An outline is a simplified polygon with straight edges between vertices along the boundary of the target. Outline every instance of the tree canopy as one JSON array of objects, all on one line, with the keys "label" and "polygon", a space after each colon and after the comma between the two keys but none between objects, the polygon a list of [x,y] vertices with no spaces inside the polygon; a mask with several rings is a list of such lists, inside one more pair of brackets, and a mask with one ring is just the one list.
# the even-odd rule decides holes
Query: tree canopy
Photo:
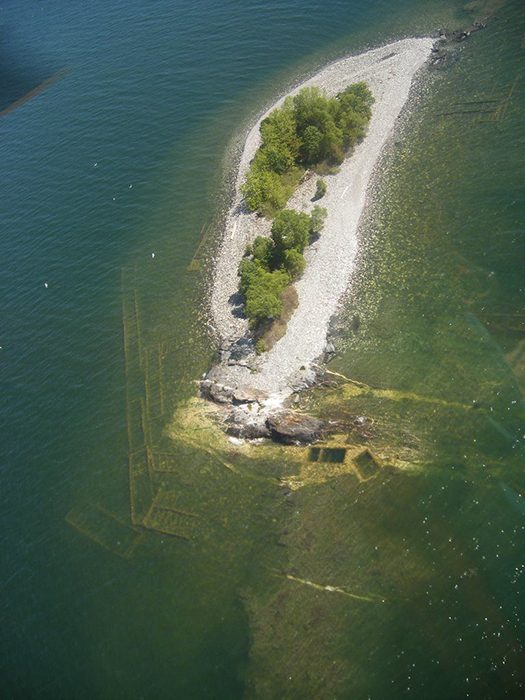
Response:
[{"label": "tree canopy", "polygon": [[261,122],[261,144],[251,164],[246,180],[241,189],[249,209],[265,215],[272,215],[284,207],[304,169],[321,163],[340,164],[348,152],[365,134],[371,115],[372,95],[366,83],[361,82],[349,86],[335,97],[329,98],[317,87],[302,88],[296,96],[286,98],[282,105]]},{"label": "tree canopy", "polygon": [[327,211],[316,205],[310,218],[306,213],[293,210],[282,210],[277,213],[273,223],[270,237],[257,237],[248,248],[239,268],[240,288],[245,298],[245,314],[255,324],[262,320],[276,318],[282,313],[282,291],[304,271],[305,261],[303,253],[313,232],[320,233]]},{"label": "tree canopy", "polygon": [[306,213],[293,210],[282,210],[275,217],[272,227],[272,238],[277,256],[276,265],[282,264],[282,256],[285,250],[296,249],[299,253],[303,252],[308,243],[310,227],[310,218]]}]

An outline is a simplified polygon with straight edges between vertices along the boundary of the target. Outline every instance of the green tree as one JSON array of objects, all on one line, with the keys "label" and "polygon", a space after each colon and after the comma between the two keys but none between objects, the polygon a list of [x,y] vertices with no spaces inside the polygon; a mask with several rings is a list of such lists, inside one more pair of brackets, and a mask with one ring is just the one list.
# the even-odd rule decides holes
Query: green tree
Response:
[{"label": "green tree", "polygon": [[350,101],[347,103],[351,108],[354,111],[369,119],[371,116],[371,108],[374,102],[374,98],[368,86],[365,82],[361,81],[362,82],[355,83],[349,86],[338,95],[338,98],[343,104],[346,98]]},{"label": "green tree", "polygon": [[257,269],[252,271],[249,282],[245,287],[245,296],[246,300],[245,309],[246,316],[253,322],[257,322],[264,319],[269,319],[278,317],[282,311],[282,305],[281,292],[288,284],[290,280],[289,276],[284,272],[280,270],[269,272],[263,269],[255,263],[253,263]]},{"label": "green tree", "polygon": [[297,278],[303,273],[306,262],[303,254],[295,249],[290,249],[284,251],[284,267],[292,278]]},{"label": "green tree", "polygon": [[302,253],[304,249],[308,244],[309,239],[310,221],[310,217],[303,212],[298,212],[294,210],[282,210],[275,217],[272,227],[272,237],[275,243],[276,250],[278,255],[282,255],[285,250],[294,248]]},{"label": "green tree", "polygon": [[348,86],[338,97],[339,107],[338,122],[343,132],[344,144],[346,148],[354,144],[365,135],[367,126],[371,116],[371,107],[374,101],[373,96],[366,83],[362,82]]},{"label": "green tree", "polygon": [[294,165],[299,153],[300,143],[296,130],[296,122],[293,110],[293,102],[288,98],[280,109],[274,110],[266,119],[262,121],[260,129],[262,142],[261,150],[266,151],[269,167],[280,175]]},{"label": "green tree", "polygon": [[259,236],[253,241],[251,254],[254,260],[268,270],[272,256],[274,246],[274,242],[271,238]]},{"label": "green tree", "polygon": [[336,124],[333,120],[327,121],[327,122],[321,143],[320,152],[322,158],[339,163],[341,163],[344,159],[344,142],[343,131]]},{"label": "green tree", "polygon": [[238,273],[241,279],[240,284],[240,288],[243,294],[246,296],[250,287],[256,283],[261,269],[261,266],[251,259],[244,258],[240,264]]},{"label": "green tree", "polygon": [[297,132],[301,137],[307,127],[311,125],[315,126],[322,132],[327,117],[326,100],[318,87],[308,87],[300,90],[298,94],[294,96],[293,101],[296,123],[297,121]]},{"label": "green tree", "polygon": [[343,136],[335,121],[338,110],[337,101],[333,98],[326,98],[317,87],[303,89],[294,97],[294,104],[297,123],[297,131],[303,143],[303,156],[307,162],[317,162],[322,159],[328,158],[337,160],[339,163],[342,158],[342,152]]},{"label": "green tree", "polygon": [[323,135],[316,126],[310,125],[305,128],[305,129],[302,135],[303,153],[305,162],[310,164],[315,163],[319,160],[320,151]]},{"label": "green tree", "polygon": [[269,170],[249,171],[245,184],[241,185],[241,190],[250,211],[256,211],[263,213],[264,206],[267,202],[273,207],[278,209],[284,207],[287,199],[285,189],[277,173]]}]

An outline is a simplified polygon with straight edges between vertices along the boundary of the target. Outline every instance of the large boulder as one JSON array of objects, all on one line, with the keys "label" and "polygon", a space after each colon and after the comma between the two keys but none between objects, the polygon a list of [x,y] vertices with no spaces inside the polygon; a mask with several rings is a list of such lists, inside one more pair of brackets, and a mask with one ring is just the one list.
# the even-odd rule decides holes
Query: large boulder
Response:
[{"label": "large boulder", "polygon": [[317,371],[313,368],[304,366],[299,370],[298,370],[291,375],[288,381],[289,386],[296,392],[298,391],[302,391],[311,387],[316,383],[317,375]]},{"label": "large boulder", "polygon": [[268,394],[261,390],[255,388],[241,389],[223,384],[221,382],[208,379],[204,379],[200,383],[201,394],[203,398],[222,404],[231,403],[235,405],[254,403],[260,403],[268,398]]},{"label": "large boulder", "polygon": [[226,426],[227,433],[236,437],[248,439],[252,439],[270,436],[270,431],[266,423],[266,416],[258,413],[257,411],[252,411],[243,406],[233,408],[226,420]]},{"label": "large boulder", "polygon": [[254,388],[249,388],[244,390],[240,389],[236,389],[233,394],[233,403],[236,404],[253,403],[257,402],[260,403],[268,398],[268,394],[261,390]]},{"label": "large boulder", "polygon": [[204,398],[215,402],[224,404],[229,403],[232,401],[235,389],[220,383],[209,380],[203,380],[200,384],[201,393]]},{"label": "large boulder", "polygon": [[326,424],[322,421],[313,417],[293,411],[284,411],[269,416],[265,422],[270,431],[273,438],[288,444],[305,443],[310,443],[314,442],[320,438],[326,428]]}]

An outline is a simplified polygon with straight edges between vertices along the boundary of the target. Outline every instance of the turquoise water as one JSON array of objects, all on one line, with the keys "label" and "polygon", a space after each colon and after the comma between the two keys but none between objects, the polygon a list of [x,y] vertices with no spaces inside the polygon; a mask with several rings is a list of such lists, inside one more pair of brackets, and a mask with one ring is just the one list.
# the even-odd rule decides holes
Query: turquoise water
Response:
[{"label": "turquoise water", "polygon": [[[187,271],[207,225],[212,224],[204,249],[212,246],[236,146],[250,121],[293,81],[333,58],[391,40],[470,21],[460,2],[206,2],[131,2],[122,3],[6,2],[1,10],[9,70],[2,91],[15,97],[57,71],[68,70],[54,85],[2,118],[1,365],[2,381],[2,644],[0,688],[7,698],[286,698],[518,697],[523,681],[523,492],[523,284],[525,195],[523,188],[523,13],[520,2],[508,0],[490,27],[455,49],[448,64],[433,75],[386,161],[389,174],[381,182],[381,206],[368,209],[354,291],[345,308],[333,369],[397,397],[333,398],[337,409],[374,417],[377,443],[401,446],[411,467],[410,476],[385,476],[364,485],[336,478],[284,496],[277,479],[296,469],[286,456],[236,460],[242,479],[201,448],[177,449],[177,470],[156,475],[155,488],[177,493],[180,509],[200,516],[190,542],[131,525],[127,406],[138,397],[138,365],[124,361],[122,320],[138,298],[146,362],[153,364],[158,345],[166,342],[162,419],[151,425],[152,441],[168,452],[173,450],[167,431],[175,406],[196,392],[193,382],[209,365],[215,349],[206,332],[204,301],[206,262]],[[385,596],[385,605],[359,603],[279,579],[274,572]],[[439,116],[451,102],[487,99],[501,111],[487,115]],[[404,393],[443,401],[440,405],[398,398]]]}]

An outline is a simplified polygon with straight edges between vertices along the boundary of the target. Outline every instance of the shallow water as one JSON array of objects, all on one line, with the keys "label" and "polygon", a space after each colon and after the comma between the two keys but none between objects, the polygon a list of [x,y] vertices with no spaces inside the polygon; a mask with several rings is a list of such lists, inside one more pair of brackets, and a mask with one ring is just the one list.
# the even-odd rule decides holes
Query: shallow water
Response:
[{"label": "shallow water", "polygon": [[[446,67],[432,72],[425,91],[385,159],[388,170],[367,213],[356,280],[339,326],[338,355],[330,367],[374,388],[357,396],[338,391],[313,400],[322,412],[366,416],[374,421],[370,448],[397,450],[409,467],[404,475],[386,470],[366,483],[316,464],[303,488],[292,493],[278,484],[304,470],[290,450],[261,451],[255,459],[204,450],[216,442],[192,427],[192,443],[173,442],[172,412],[196,392],[194,381],[210,364],[215,349],[205,330],[203,251],[211,250],[234,149],[250,121],[294,80],[337,56],[405,36],[461,24],[467,16],[456,2],[207,3],[133,2],[110,6],[106,3],[4,3],[2,13],[13,73],[3,79],[13,95],[63,68],[69,71],[52,86],[2,119],[2,319],[0,363],[3,378],[2,503],[2,697],[237,698],[318,697],[515,697],[523,680],[523,368],[523,227],[525,204],[520,165],[523,161],[523,13],[520,2],[508,0],[490,27],[454,49]],[[500,112],[444,116],[454,102],[486,100]],[[360,600],[300,583],[295,578],[339,588],[372,600]],[[149,473],[142,460],[145,440],[155,453]],[[171,528],[175,517],[184,539],[157,531]],[[209,236],[192,266],[193,257],[210,222]],[[131,525],[150,513],[150,529]]]}]

